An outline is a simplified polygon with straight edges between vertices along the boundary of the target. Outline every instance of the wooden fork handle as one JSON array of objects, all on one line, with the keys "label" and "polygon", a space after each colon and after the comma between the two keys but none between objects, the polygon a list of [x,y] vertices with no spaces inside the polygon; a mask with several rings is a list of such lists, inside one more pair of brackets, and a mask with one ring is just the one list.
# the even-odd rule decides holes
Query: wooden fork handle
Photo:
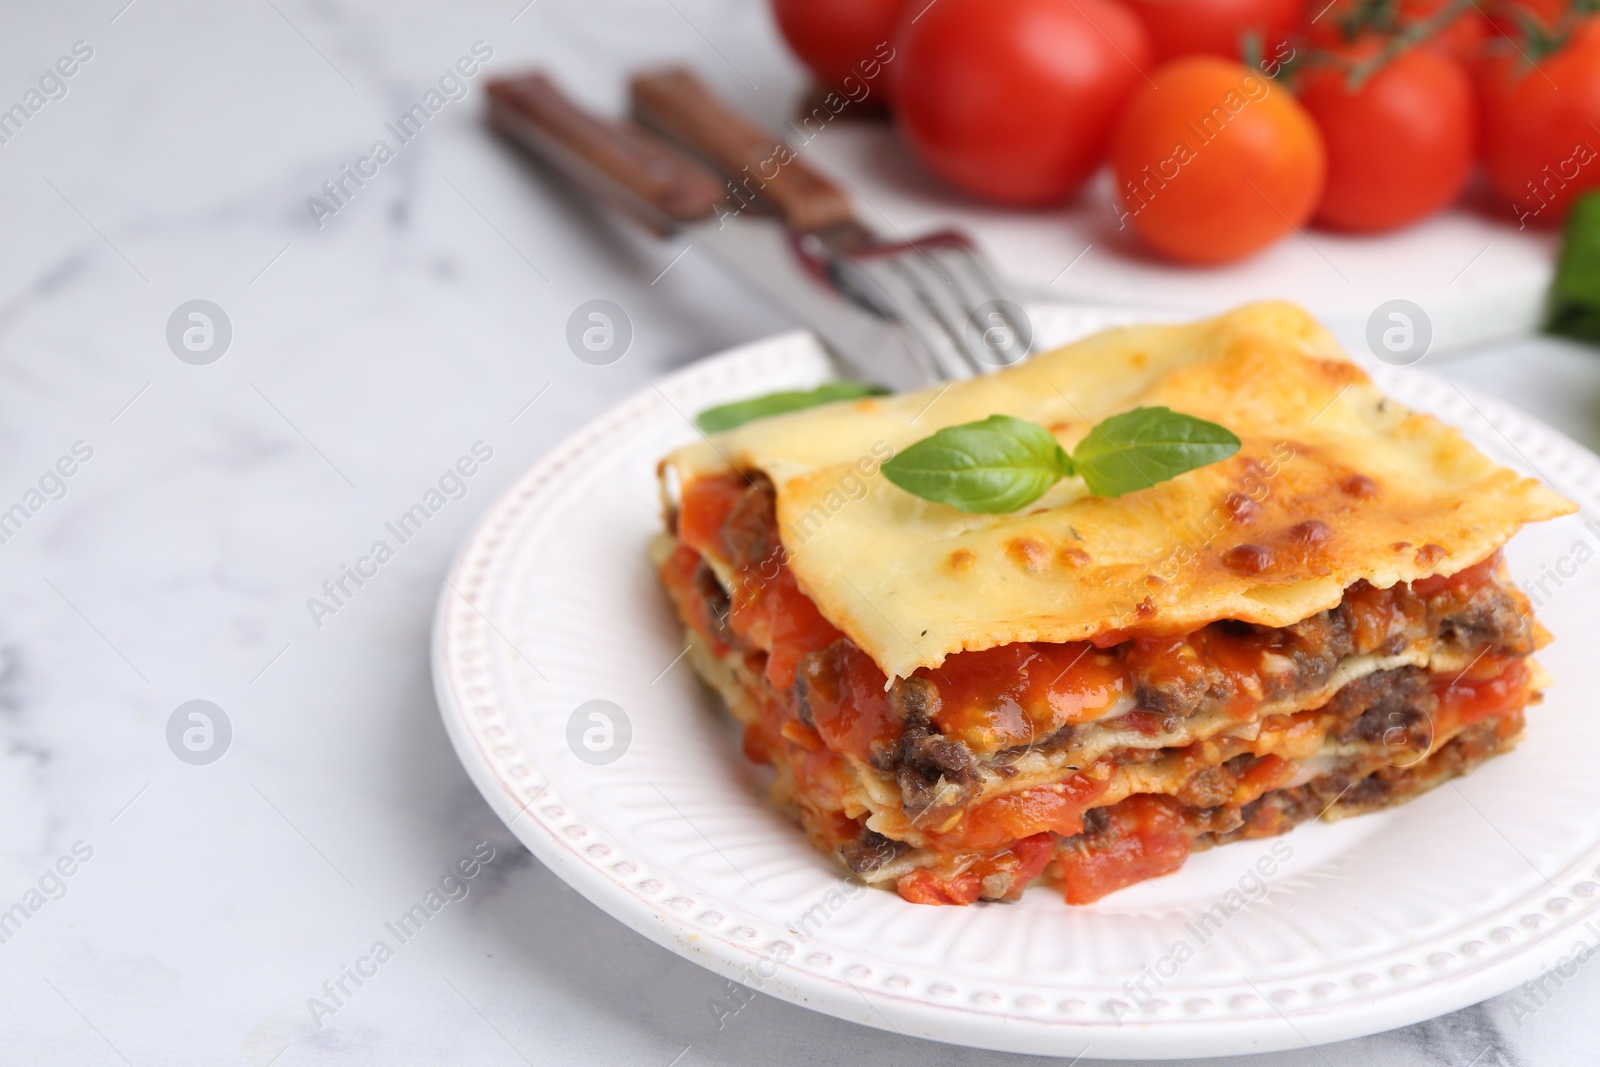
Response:
[{"label": "wooden fork handle", "polygon": [[853,221],[853,208],[846,193],[801,161],[792,148],[723,102],[688,69],[674,68],[635,77],[631,83],[633,116],[644,125],[689,148],[707,160],[730,182],[733,202],[757,202],[779,214],[791,230],[807,233],[831,229]]},{"label": "wooden fork handle", "polygon": [[607,201],[662,234],[671,233],[681,225],[710,218],[726,200],[726,190],[716,176],[631,122],[614,122],[589,114],[577,106],[546,75],[536,72],[512,78],[493,80],[487,85],[490,125],[569,178],[585,191]]}]

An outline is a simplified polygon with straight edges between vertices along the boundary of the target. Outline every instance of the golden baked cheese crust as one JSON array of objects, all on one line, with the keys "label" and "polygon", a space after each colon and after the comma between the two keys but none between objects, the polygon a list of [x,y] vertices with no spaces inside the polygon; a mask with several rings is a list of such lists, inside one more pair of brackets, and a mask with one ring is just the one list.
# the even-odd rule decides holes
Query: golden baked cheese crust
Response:
[{"label": "golden baked cheese crust", "polygon": [[[1135,634],[1187,633],[1219,618],[1282,627],[1338,605],[1347,587],[1362,579],[1379,588],[1461,570],[1489,556],[1526,523],[1570,513],[1574,506],[1539,483],[1489,460],[1452,427],[1387,400],[1308,313],[1291,305],[1267,302],[1193,324],[1131,327],[1102,333],[994,375],[911,394],[838,404],[756,422],[680,450],[662,464],[680,483],[735,467],[771,478],[786,561],[804,594],[892,679],[941,664],[952,653],[1023,642],[1118,641]],[[1045,425],[1069,451],[1098,421],[1134,407],[1160,405],[1226,426],[1243,441],[1236,456],[1114,500],[1089,496],[1080,479],[1064,479],[1034,505],[1009,515],[974,515],[909,495],[875,472],[882,459],[945,427],[1005,413]]]}]

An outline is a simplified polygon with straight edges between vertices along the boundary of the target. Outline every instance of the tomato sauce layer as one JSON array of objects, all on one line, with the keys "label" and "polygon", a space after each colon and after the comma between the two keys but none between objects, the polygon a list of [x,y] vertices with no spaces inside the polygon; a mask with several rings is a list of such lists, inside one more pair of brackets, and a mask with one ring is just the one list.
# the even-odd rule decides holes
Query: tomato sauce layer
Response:
[{"label": "tomato sauce layer", "polygon": [[[688,622],[719,656],[737,656],[769,685],[756,696],[760,714],[746,728],[744,751],[756,763],[783,754],[809,834],[830,849],[857,839],[862,826],[840,812],[854,774],[844,756],[892,768],[907,725],[909,688],[934,695],[916,708],[933,730],[980,756],[1050,741],[1070,728],[1116,715],[1119,725],[1157,736],[1176,727],[1171,713],[1149,705],[1152,692],[1225,692],[1224,710],[1241,721],[1253,721],[1264,702],[1281,697],[1314,673],[1317,632],[1296,628],[1272,629],[1222,621],[1180,637],[1130,638],[1108,648],[1088,643],[1017,643],[987,650],[959,652],[890,689],[878,665],[822,616],[789,569],[765,480],[736,473],[693,480],[685,488],[676,520],[677,546],[661,566],[661,577]],[[1110,764],[1051,783],[968,804],[958,818],[922,833],[928,847],[960,861],[959,869],[916,870],[897,879],[901,896],[919,903],[970,903],[1016,881],[1016,891],[1048,866],[1071,903],[1088,902],[1126,885],[1177,869],[1188,854],[1192,836],[1178,799],[1138,793],[1100,811],[1094,848],[1080,846],[1085,814],[1108,787]],[[1366,652],[1414,633],[1432,605],[1468,602],[1495,583],[1498,554],[1457,574],[1379,591],[1361,582],[1347,589],[1343,611],[1354,647]],[[1475,722],[1521,709],[1527,698],[1528,666],[1521,658],[1489,652],[1458,676],[1432,678],[1433,727],[1441,738]],[[1298,735],[1320,732],[1315,711],[1265,720],[1260,737],[1283,735],[1291,757],[1261,756],[1234,782],[1224,803],[1239,807],[1288,782],[1300,757]],[[1216,760],[1199,742],[1176,753],[1195,772]],[[727,591],[723,604],[705,579],[709,560]]]}]

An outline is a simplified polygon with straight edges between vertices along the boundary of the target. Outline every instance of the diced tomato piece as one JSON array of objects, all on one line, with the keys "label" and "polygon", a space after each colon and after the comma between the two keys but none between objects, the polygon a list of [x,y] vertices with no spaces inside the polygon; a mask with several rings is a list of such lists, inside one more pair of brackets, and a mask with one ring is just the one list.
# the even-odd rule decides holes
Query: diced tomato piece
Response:
[{"label": "diced tomato piece", "polygon": [[703,597],[697,584],[697,576],[703,559],[698,552],[680,543],[662,564],[658,574],[678,610],[679,616],[703,639],[709,644],[715,654],[721,655],[727,647],[709,627]]},{"label": "diced tomato piece", "polygon": [[1017,842],[1010,851],[1017,859],[1018,865],[1014,878],[1014,886],[1018,888],[1027,884],[1042,873],[1054,854],[1056,837],[1049,833],[1041,833]]},{"label": "diced tomato piece", "polygon": [[741,740],[741,747],[745,757],[755,764],[763,765],[772,763],[771,744],[761,723],[757,722],[745,727]]},{"label": "diced tomato piece", "polygon": [[1054,853],[1056,837],[1049,833],[1041,833],[1016,842],[1010,849],[977,862],[952,879],[942,879],[927,870],[912,871],[897,880],[896,888],[904,899],[914,903],[937,905],[968,905],[983,895],[985,879],[997,874],[1006,875],[1007,897],[1014,898],[1030,882],[1044,871]]},{"label": "diced tomato piece", "polygon": [[1088,904],[1120,888],[1178,870],[1188,857],[1191,841],[1176,803],[1164,798],[1140,793],[1110,808],[1111,841],[1095,848],[1071,848],[1061,851],[1056,863],[1068,904]]},{"label": "diced tomato piece", "polygon": [[1501,715],[1519,708],[1526,702],[1528,669],[1525,659],[1484,656],[1468,671],[1454,677],[1438,677],[1433,680],[1433,690],[1439,702],[1437,729],[1465,726],[1495,715]]},{"label": "diced tomato piece", "polygon": [[981,877],[976,871],[969,869],[948,882],[925,870],[913,871],[901,876],[896,883],[896,888],[903,899],[913,903],[929,905],[968,905],[978,899],[982,890]]},{"label": "diced tomato piece", "polygon": [[678,539],[703,554],[721,557],[724,553],[720,534],[730,510],[748,488],[748,480],[737,471],[726,474],[696,478],[683,487],[678,518]]},{"label": "diced tomato piece", "polygon": [[925,671],[919,673],[937,686],[941,699],[936,718],[944,735],[961,740],[975,749],[990,751],[1027,743],[1034,732],[1026,711],[1030,666],[1038,657],[1032,646],[1024,642],[982,650],[956,653],[947,657],[936,674]]},{"label": "diced tomato piece", "polygon": [[831,750],[865,759],[872,758],[874,746],[891,744],[900,736],[901,725],[891,717],[884,685],[885,677],[873,661],[849,641],[836,641],[820,656],[808,662],[804,679],[806,698],[817,733]]},{"label": "diced tomato piece", "polygon": [[1113,657],[1093,651],[1085,642],[1057,644],[1017,643],[984,650],[959,652],[948,657],[936,672],[919,672],[937,684],[942,703],[937,719],[943,733],[984,752],[1023,744],[1051,734],[1065,725],[1096,718],[1115,702],[1128,686],[1123,665]]},{"label": "diced tomato piece", "polygon": [[1165,732],[1164,716],[1156,711],[1144,708],[1135,708],[1116,719],[1119,724],[1148,736],[1157,736]]},{"label": "diced tomato piece", "polygon": [[1268,755],[1254,762],[1236,784],[1232,800],[1233,804],[1242,806],[1255,800],[1263,794],[1284,784],[1294,773],[1294,765],[1276,755]]},{"label": "diced tomato piece", "polygon": [[1448,576],[1431,576],[1410,583],[1411,590],[1420,595],[1428,597],[1447,590],[1453,592],[1468,592],[1492,581],[1493,573],[1502,558],[1498,550],[1484,560]]},{"label": "diced tomato piece", "polygon": [[986,801],[969,810],[956,830],[948,834],[930,835],[940,847],[985,850],[1000,848],[1012,842],[1048,831],[1067,837],[1080,833],[1085,805],[1106,790],[1107,781],[1079,773],[1063,782],[1026,789]]},{"label": "diced tomato piece", "polygon": [[765,589],[762,599],[769,613],[768,631],[771,643],[766,675],[773,686],[781,692],[793,686],[796,667],[800,659],[809,652],[825,649],[844,635],[822,616],[812,601],[799,590],[791,574],[786,569]]}]

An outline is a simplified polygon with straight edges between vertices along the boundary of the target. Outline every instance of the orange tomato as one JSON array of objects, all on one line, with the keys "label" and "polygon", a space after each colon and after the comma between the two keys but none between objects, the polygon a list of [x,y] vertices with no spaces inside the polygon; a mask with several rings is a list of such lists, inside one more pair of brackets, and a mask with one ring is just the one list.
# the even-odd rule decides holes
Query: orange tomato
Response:
[{"label": "orange tomato", "polygon": [[1199,55],[1179,60],[1157,71],[1151,84],[1137,92],[1124,114],[1110,151],[1122,221],[1159,254],[1188,264],[1217,264],[1241,259],[1269,245],[1311,218],[1320,198],[1327,170],[1323,143],[1311,117],[1287,89],[1242,64]]}]

